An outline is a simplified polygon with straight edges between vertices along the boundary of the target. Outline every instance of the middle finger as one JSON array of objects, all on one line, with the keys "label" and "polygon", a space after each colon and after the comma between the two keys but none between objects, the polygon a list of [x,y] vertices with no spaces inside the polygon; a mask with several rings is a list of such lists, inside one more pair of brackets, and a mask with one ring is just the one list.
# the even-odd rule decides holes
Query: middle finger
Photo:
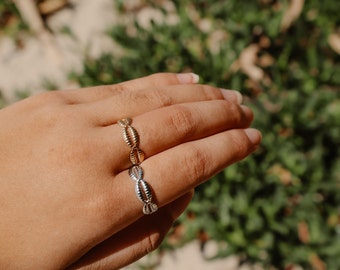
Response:
[{"label": "middle finger", "polygon": [[[134,118],[131,125],[137,130],[140,140],[140,148],[144,153],[146,158],[185,142],[200,139],[227,130],[237,128],[247,128],[250,124],[253,118],[253,113],[248,107],[224,100],[212,100],[183,104],[179,104],[156,110],[143,114]],[[102,128],[99,135],[102,139],[103,147],[105,151],[107,161],[114,165],[114,171],[119,172],[125,169],[131,165],[129,158],[130,147],[124,142],[122,134],[122,128],[117,124]]]}]

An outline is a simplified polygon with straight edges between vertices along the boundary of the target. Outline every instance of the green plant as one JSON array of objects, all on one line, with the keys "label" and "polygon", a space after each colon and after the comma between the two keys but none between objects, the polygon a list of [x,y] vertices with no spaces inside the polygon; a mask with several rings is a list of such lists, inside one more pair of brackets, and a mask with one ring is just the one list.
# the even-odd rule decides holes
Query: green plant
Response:
[{"label": "green plant", "polygon": [[[299,18],[286,30],[282,30],[281,21],[289,1],[260,1],[214,0],[184,1],[174,0],[171,5],[163,5],[165,1],[144,1],[144,6],[152,6],[163,14],[164,23],[152,21],[149,29],[141,26],[137,18],[132,24],[114,26],[110,33],[113,39],[123,47],[125,52],[122,56],[104,55],[99,59],[86,59],[83,74],[74,74],[70,76],[84,86],[113,83],[161,71],[179,72],[192,70],[201,75],[202,82],[240,90],[246,97],[245,101],[255,112],[254,126],[263,132],[263,141],[258,151],[249,158],[230,167],[197,189],[195,197],[187,212],[179,221],[188,230],[183,242],[203,233],[221,245],[216,257],[239,254],[244,262],[260,263],[267,268],[271,266],[281,269],[288,269],[293,265],[298,265],[306,269],[339,269],[340,239],[340,160],[339,156],[340,134],[340,101],[339,97],[340,73],[339,55],[333,51],[328,42],[329,35],[339,30],[338,0],[328,0],[321,2],[314,0],[306,1]],[[260,79],[245,70],[239,60],[241,55],[252,43],[257,49],[256,62],[246,62],[247,66],[252,66],[261,70],[263,75]],[[133,11],[128,10],[123,1],[117,1],[117,6],[123,14],[134,16]],[[177,16],[177,23],[167,23],[168,16]]]},{"label": "green plant", "polygon": [[0,34],[4,34],[9,35],[14,37],[15,35],[16,34],[22,30],[27,30],[27,26],[23,21],[13,1],[11,0],[0,0]]}]

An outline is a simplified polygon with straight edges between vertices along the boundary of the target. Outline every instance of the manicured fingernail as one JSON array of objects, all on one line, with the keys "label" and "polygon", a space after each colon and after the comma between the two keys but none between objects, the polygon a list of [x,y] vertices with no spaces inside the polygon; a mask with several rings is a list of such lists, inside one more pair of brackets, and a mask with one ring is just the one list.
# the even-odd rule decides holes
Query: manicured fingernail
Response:
[{"label": "manicured fingernail", "polygon": [[187,84],[194,83],[194,84],[199,82],[199,75],[198,75],[194,73],[178,73],[177,75],[176,73],[178,81],[183,84]]},{"label": "manicured fingernail", "polygon": [[240,92],[234,90],[220,89],[223,96],[226,100],[235,100],[235,95],[236,97],[236,101],[237,99],[238,104],[241,104],[243,100],[243,98],[241,94],[240,93]]},{"label": "manicured fingernail", "polygon": [[245,129],[244,131],[248,137],[251,142],[255,145],[257,145],[261,142],[262,138],[262,137],[261,133],[257,130],[252,128],[247,128],[249,129]]}]

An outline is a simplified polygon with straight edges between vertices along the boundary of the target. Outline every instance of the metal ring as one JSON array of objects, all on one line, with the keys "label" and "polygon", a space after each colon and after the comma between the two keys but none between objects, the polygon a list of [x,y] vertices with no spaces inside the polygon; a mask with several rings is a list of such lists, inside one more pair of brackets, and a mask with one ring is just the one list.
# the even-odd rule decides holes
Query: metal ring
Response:
[{"label": "metal ring", "polygon": [[131,148],[129,157],[132,164],[128,171],[130,177],[135,183],[135,192],[137,197],[143,204],[143,214],[152,214],[158,210],[158,206],[152,202],[152,190],[150,186],[144,178],[144,171],[140,165],[144,160],[145,155],[143,151],[139,147],[139,135],[135,128],[131,126],[132,122],[132,118],[125,118],[118,121],[117,124],[123,128],[122,132],[125,143]]},{"label": "metal ring", "polygon": [[135,165],[135,166],[130,167],[128,172],[130,177],[133,179],[131,180],[137,181],[143,179],[144,173],[143,169],[139,165]]},{"label": "metal ring", "polygon": [[130,152],[130,160],[133,165],[137,165],[143,162],[144,160],[144,156],[145,158],[144,152],[140,149],[136,147],[133,147]]}]

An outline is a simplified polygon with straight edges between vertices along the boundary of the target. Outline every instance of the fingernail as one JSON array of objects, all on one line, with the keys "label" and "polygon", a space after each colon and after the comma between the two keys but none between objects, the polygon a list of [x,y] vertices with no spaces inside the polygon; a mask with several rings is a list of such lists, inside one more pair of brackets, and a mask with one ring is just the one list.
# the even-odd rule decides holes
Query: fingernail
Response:
[{"label": "fingernail", "polygon": [[248,137],[251,142],[255,145],[257,145],[261,142],[262,138],[262,137],[261,133],[257,130],[252,128],[247,128],[249,129],[245,129],[244,131]]},{"label": "fingernail", "polygon": [[223,96],[226,100],[234,100],[236,95],[236,99],[239,105],[240,104],[241,104],[243,100],[243,98],[241,94],[240,93],[240,92],[233,90],[231,90],[223,89],[222,88],[220,89]]},{"label": "fingernail", "polygon": [[199,75],[198,75],[194,73],[178,73],[177,75],[176,73],[178,81],[183,84],[187,84],[194,83],[194,84],[199,82]]}]

